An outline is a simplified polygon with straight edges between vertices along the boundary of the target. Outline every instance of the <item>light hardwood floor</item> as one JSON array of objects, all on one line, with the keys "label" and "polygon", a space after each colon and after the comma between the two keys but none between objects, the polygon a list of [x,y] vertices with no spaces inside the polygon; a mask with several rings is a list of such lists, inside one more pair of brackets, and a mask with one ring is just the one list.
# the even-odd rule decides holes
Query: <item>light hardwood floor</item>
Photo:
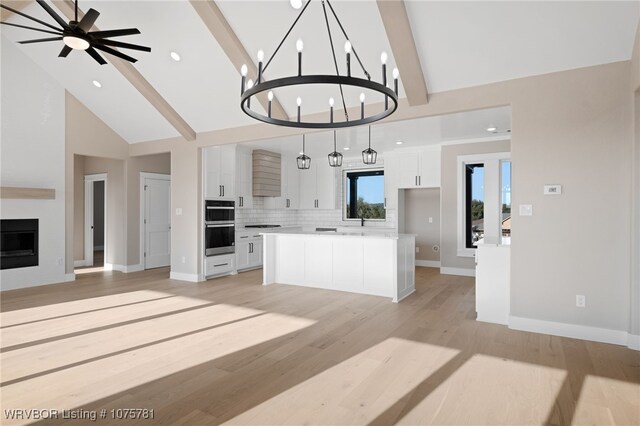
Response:
[{"label": "light hardwood floor", "polygon": [[[25,420],[9,421],[4,410],[36,408],[63,410],[107,410],[107,417],[99,424],[240,424],[244,425],[353,424],[640,424],[640,354],[623,347],[509,330],[503,326],[475,322],[473,278],[440,275],[436,269],[416,268],[417,292],[397,305],[383,298],[281,285],[261,286],[261,270],[195,284],[169,280],[167,268],[128,274],[107,272],[79,275],[75,282],[1,293],[0,339],[2,424],[29,423]],[[141,408],[154,409],[154,420],[112,421],[110,409]],[[89,424],[88,420],[59,419],[54,423]]]}]

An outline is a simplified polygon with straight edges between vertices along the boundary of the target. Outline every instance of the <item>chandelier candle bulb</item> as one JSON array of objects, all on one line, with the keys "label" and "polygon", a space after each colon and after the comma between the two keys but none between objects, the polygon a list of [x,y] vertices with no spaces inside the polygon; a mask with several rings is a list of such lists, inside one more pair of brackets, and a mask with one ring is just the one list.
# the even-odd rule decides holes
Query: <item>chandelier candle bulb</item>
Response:
[{"label": "chandelier candle bulb", "polygon": [[260,84],[262,80],[263,62],[264,56],[264,52],[261,50],[259,50],[257,55],[258,59],[258,71],[257,84]]},{"label": "chandelier candle bulb", "polygon": [[396,95],[398,95],[398,82],[399,72],[398,68],[394,68],[393,72],[392,73],[394,81],[394,90]]},{"label": "chandelier candle bulb", "polygon": [[351,77],[350,57],[351,52],[352,48],[351,41],[347,40],[344,47],[346,55],[346,56],[347,76]]},{"label": "chandelier candle bulb", "polygon": [[365,94],[363,93],[360,94],[361,110],[361,119],[364,119],[364,108]]},{"label": "chandelier candle bulb", "polygon": [[296,47],[298,52],[298,76],[302,75],[301,69],[302,59],[302,52],[304,45],[302,40],[298,39],[296,43]]},{"label": "chandelier candle bulb", "polygon": [[272,104],[273,96],[274,96],[272,91],[269,91],[268,94],[268,117],[271,117],[272,111]]},{"label": "chandelier candle bulb", "polygon": [[298,97],[296,101],[297,103],[297,121],[300,122],[301,120],[301,105],[302,101],[300,97]]},{"label": "chandelier candle bulb", "polygon": [[[247,89],[251,89],[253,86],[253,80],[251,79],[249,79],[247,83]],[[250,103],[251,97],[247,98],[247,107],[250,108]]]},{"label": "chandelier candle bulb", "polygon": [[241,95],[244,93],[245,89],[246,77],[248,70],[246,64],[243,64],[240,71],[241,73],[242,78],[241,79]]}]

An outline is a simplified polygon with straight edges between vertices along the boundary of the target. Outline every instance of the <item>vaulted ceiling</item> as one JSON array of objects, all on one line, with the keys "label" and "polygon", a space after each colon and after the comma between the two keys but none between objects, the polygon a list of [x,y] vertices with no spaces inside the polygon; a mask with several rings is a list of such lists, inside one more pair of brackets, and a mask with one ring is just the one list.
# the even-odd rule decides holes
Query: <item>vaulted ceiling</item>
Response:
[{"label": "vaulted ceiling", "polygon": [[[401,71],[401,79],[413,75],[400,87],[400,97],[405,97],[404,87],[411,88],[410,95],[420,92],[416,70],[426,84],[427,92],[433,93],[522,77],[630,59],[640,8],[636,1],[610,2],[458,2],[404,1],[406,25],[400,25],[394,11],[374,1],[334,1],[332,3],[372,78],[379,79],[381,51],[389,52],[390,70],[398,63],[411,64],[411,51],[414,43],[415,66]],[[83,52],[73,52],[65,59],[57,58],[62,42],[20,45],[20,49],[126,140],[133,143],[209,131],[254,124],[239,108],[240,77],[237,66],[239,54],[229,55],[230,42],[216,33],[221,26],[208,26],[197,0],[147,1],[103,1],[81,0],[79,6],[85,11],[92,7],[101,13],[97,25],[102,29],[137,27],[143,34],[122,41],[151,46],[152,53],[136,52],[135,78],[113,65],[120,60],[104,54],[110,64],[101,66]],[[242,49],[253,58],[260,48],[269,57],[298,13],[287,1],[245,1],[217,0],[211,6],[227,24],[229,32],[237,42],[234,49]],[[285,43],[266,73],[267,78],[294,73],[296,65],[295,41],[300,37],[305,43],[303,69],[316,72],[335,72],[320,1],[314,0],[307,11]],[[329,96],[340,97],[325,87],[316,87],[302,94],[292,89],[279,91],[276,96],[287,114],[294,115],[296,96],[302,96],[304,113],[325,112]],[[48,23],[52,19],[34,2],[2,1]],[[2,37],[15,41],[39,38],[38,34],[18,28],[1,26]],[[332,25],[339,65],[344,68],[342,46],[345,40],[336,24]],[[348,107],[357,105],[359,92],[347,91],[344,96]],[[32,23],[19,15],[3,16],[4,21],[28,25]],[[53,3],[62,15],[70,3],[58,0]],[[411,46],[397,42],[404,32],[412,37]],[[178,52],[182,60],[177,62],[171,59],[170,52]],[[176,125],[176,116],[183,120],[183,126]],[[102,84],[101,89],[93,86],[94,79]],[[158,108],[157,97],[167,104]]]}]

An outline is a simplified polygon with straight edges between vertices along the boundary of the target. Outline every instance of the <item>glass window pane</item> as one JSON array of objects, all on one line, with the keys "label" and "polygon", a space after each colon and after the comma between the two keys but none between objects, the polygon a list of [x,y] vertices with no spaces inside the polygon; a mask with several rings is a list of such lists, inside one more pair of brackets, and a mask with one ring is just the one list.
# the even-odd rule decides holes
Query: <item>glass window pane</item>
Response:
[{"label": "glass window pane", "polygon": [[345,219],[358,219],[363,217],[366,219],[385,219],[384,196],[384,172],[381,170],[369,170],[367,171],[347,172],[345,182]]},{"label": "glass window pane", "polygon": [[466,164],[466,204],[466,222],[467,226],[466,245],[467,248],[475,248],[477,241],[484,237],[484,164]]},{"label": "glass window pane", "polygon": [[511,234],[511,162],[506,160],[501,163],[501,199],[502,205],[501,228],[503,241],[506,238],[510,238]]}]

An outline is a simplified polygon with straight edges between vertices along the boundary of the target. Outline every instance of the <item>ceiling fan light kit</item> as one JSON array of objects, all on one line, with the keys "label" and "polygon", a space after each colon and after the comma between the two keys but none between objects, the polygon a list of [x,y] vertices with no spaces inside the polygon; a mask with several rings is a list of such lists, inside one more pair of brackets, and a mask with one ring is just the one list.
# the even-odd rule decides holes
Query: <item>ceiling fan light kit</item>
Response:
[{"label": "ceiling fan light kit", "polygon": [[103,66],[106,61],[95,49],[134,63],[138,60],[115,49],[122,48],[148,52],[152,51],[149,47],[121,42],[109,39],[115,37],[140,34],[139,30],[135,28],[100,31],[90,31],[100,14],[96,9],[89,9],[82,19],[78,21],[78,1],[75,2],[75,19],[67,22],[59,15],[43,0],[36,0],[39,5],[55,20],[59,27],[53,25],[33,17],[0,3],[0,7],[33,21],[47,28],[47,29],[32,27],[5,22],[0,22],[2,24],[46,33],[56,35],[56,37],[20,41],[19,44],[26,44],[56,41],[63,41],[64,45],[58,56],[65,57],[73,50],[84,50],[96,61]]},{"label": "ceiling fan light kit", "polygon": [[[392,114],[398,107],[398,81],[399,73],[397,69],[393,69],[394,88],[389,88],[387,84],[387,55],[384,51],[381,56],[381,65],[382,82],[374,81],[363,65],[352,43],[329,0],[321,0],[331,51],[335,68],[335,74],[303,74],[302,65],[302,57],[304,46],[303,41],[299,39],[296,43],[297,52],[297,74],[265,81],[264,73],[295,26],[312,1],[308,0],[291,26],[267,62],[263,64],[264,52],[260,50],[258,56],[258,72],[255,84],[247,84],[247,66],[243,65],[241,69],[241,109],[252,118],[270,124],[290,127],[320,129],[330,129],[359,126],[376,122]],[[338,86],[344,112],[344,120],[334,120],[334,98],[329,98],[329,110],[325,121],[303,121],[301,117],[301,102],[297,102],[297,113],[295,119],[289,119],[273,117],[271,113],[273,96],[269,95],[268,107],[266,115],[251,108],[251,98],[263,92],[273,93],[275,89],[287,87],[315,85],[319,84]],[[358,118],[350,119],[348,113],[344,95],[343,86],[356,87],[381,96],[384,103],[384,109],[380,112],[366,114],[364,103],[365,96],[363,91],[360,97],[360,114]],[[346,73],[340,74],[328,17],[327,6],[346,39],[345,46]],[[353,77],[351,71],[351,54],[354,55],[366,78]]]}]

